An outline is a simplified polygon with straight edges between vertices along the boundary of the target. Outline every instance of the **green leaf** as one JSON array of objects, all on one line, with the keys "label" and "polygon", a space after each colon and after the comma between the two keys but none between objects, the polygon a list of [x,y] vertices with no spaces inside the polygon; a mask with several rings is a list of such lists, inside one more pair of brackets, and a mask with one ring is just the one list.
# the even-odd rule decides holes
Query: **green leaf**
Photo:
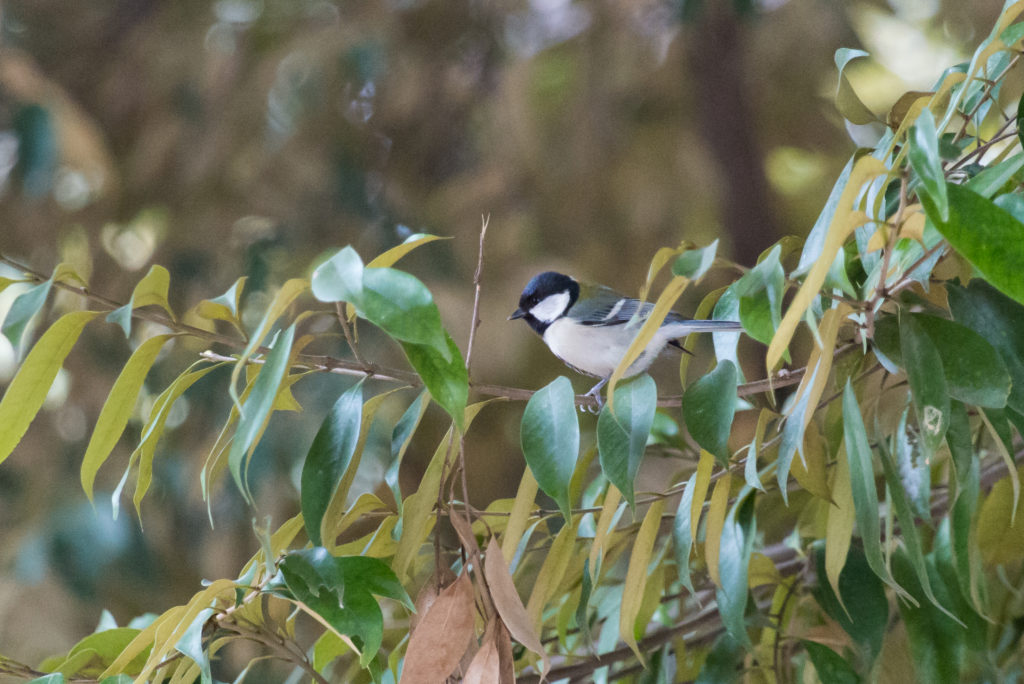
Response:
[{"label": "green leaf", "polygon": [[445,330],[441,330],[448,352],[443,356],[432,346],[403,342],[402,347],[412,367],[416,370],[431,396],[451,417],[461,431],[464,426],[464,414],[468,398],[468,373],[459,348]]},{"label": "green leaf", "polygon": [[964,187],[989,199],[1005,186],[1024,165],[1024,153],[1019,153],[1002,162],[987,167],[976,175],[965,182]]},{"label": "green leaf", "polygon": [[737,369],[731,361],[722,361],[712,371],[695,382],[687,389],[682,399],[682,412],[684,421],[690,434],[699,445],[714,455],[720,464],[727,467],[729,462],[728,440],[736,407]]},{"label": "green leaf", "polygon": [[949,218],[949,204],[939,148],[938,137],[932,112],[925,107],[921,112],[910,133],[909,140],[909,160],[922,185],[918,192],[930,216],[934,216],[945,223]]},{"label": "green leaf", "polygon": [[738,680],[741,673],[740,666],[746,653],[742,643],[735,640],[729,633],[725,632],[716,639],[702,666],[695,684],[727,684]]},{"label": "green leaf", "polygon": [[380,559],[359,556],[333,557],[322,546],[289,553],[279,566],[285,583],[293,596],[319,615],[338,634],[348,636],[360,650],[360,662],[365,668],[376,655],[381,645],[383,632],[383,615],[374,595],[397,600],[413,611],[412,602],[390,568]]},{"label": "green leaf", "polygon": [[391,268],[366,268],[363,273],[362,294],[361,301],[355,304],[359,315],[381,328],[395,339],[408,343],[428,346],[438,351],[445,360],[449,360],[450,350],[441,324],[440,315],[430,292],[424,284],[411,274]]},{"label": "green leaf", "polygon": [[[911,658],[918,681],[934,684],[957,684],[960,680],[960,665],[963,660],[965,628],[944,611],[940,612],[933,603],[921,600],[915,605],[905,602],[898,602],[900,613],[906,626]],[[921,588],[916,581],[917,572],[912,567],[912,563],[901,549],[897,549],[892,556],[893,569],[900,582],[910,590],[913,595],[921,597]],[[936,572],[929,562],[929,572]],[[936,574],[935,579],[942,584]]]},{"label": "green leaf", "polygon": [[705,247],[685,252],[676,259],[672,267],[673,275],[683,276],[695,281],[700,279],[712,266],[717,252],[718,241],[717,239]]},{"label": "green leaf", "polygon": [[1024,240],[1020,239],[1024,232],[1024,225],[1010,213],[978,194],[960,186],[948,184],[949,214],[947,220],[928,211],[929,206],[925,204],[926,211],[938,230],[957,252],[963,256],[994,286],[1019,303],[1024,303],[1024,280],[1021,276],[1024,271]]},{"label": "green leaf", "polygon": [[52,285],[53,278],[44,282],[34,286],[18,295],[12,303],[3,321],[2,332],[8,339],[15,350],[21,350],[25,335],[31,321],[44,305]]},{"label": "green leaf", "polygon": [[726,519],[721,535],[719,559],[719,573],[722,585],[716,588],[716,597],[723,624],[731,638],[748,648],[752,647],[747,630],[745,615],[749,590],[748,585],[748,570],[755,532],[755,497],[750,489],[745,487],[738,496]]},{"label": "green leaf", "polygon": [[920,592],[940,611],[954,621],[960,622],[947,608],[940,604],[933,591],[929,579],[924,552],[916,524],[916,519],[908,501],[903,482],[891,456],[886,449],[880,447],[880,456],[886,481],[888,485],[889,499],[895,510],[897,520],[900,525],[901,539],[907,555],[907,559],[916,574],[920,587]]},{"label": "green leaf", "polygon": [[49,674],[30,680],[29,684],[66,684],[66,679],[63,673],[55,673]]},{"label": "green leaf", "polygon": [[359,438],[363,404],[362,399],[362,380],[341,395],[325,418],[306,456],[301,473],[301,508],[308,537],[315,546],[322,546],[321,531],[321,522],[336,488],[350,463]]},{"label": "green leaf", "polygon": [[673,546],[678,576],[680,580],[690,593],[694,593],[694,589],[690,569],[690,557],[693,546],[695,530],[691,527],[691,511],[696,488],[697,472],[693,471],[685,486],[674,519],[673,532]]},{"label": "green leaf", "polygon": [[946,285],[950,309],[956,321],[975,331],[994,347],[1006,366],[1011,382],[1010,392],[1006,404],[1019,413],[1024,413],[1024,307],[1004,295],[988,283],[975,278],[966,288],[951,284]]},{"label": "green leaf", "polygon": [[850,473],[850,479],[858,529],[863,540],[865,555],[872,571],[884,582],[902,596],[907,594],[891,576],[883,558],[880,537],[879,506],[872,461],[872,456],[859,406],[849,379],[844,389],[843,406],[844,439]]},{"label": "green leaf", "polygon": [[745,274],[732,286],[739,296],[739,315],[745,331],[753,338],[765,344],[769,344],[781,320],[781,308],[783,295],[785,291],[785,274],[780,262],[781,245],[777,245],[756,266]]},{"label": "green leaf", "polygon": [[900,316],[900,350],[907,373],[923,443],[930,454],[934,454],[942,443],[949,425],[950,403],[941,357],[935,345],[912,316]]},{"label": "green leaf", "polygon": [[572,386],[566,377],[560,376],[551,383],[535,393],[528,402],[521,424],[521,444],[526,462],[542,490],[555,500],[567,521],[571,519],[569,493],[569,486],[579,453],[580,436]]},{"label": "green leaf", "polygon": [[65,359],[78,339],[85,325],[97,316],[98,312],[78,311],[65,314],[46,330],[30,351],[0,401],[0,464],[8,457],[21,440],[35,416],[41,408],[50,389]]},{"label": "green leaf", "polygon": [[827,646],[808,640],[801,640],[814,666],[819,681],[831,684],[858,684],[862,680],[845,659]]},{"label": "green leaf", "polygon": [[827,580],[825,544],[819,543],[814,546],[814,558],[819,581],[813,591],[816,601],[842,628],[865,653],[869,666],[881,651],[889,617],[889,605],[883,584],[870,568],[863,550],[856,545],[850,548],[838,581],[840,597],[837,597]]},{"label": "green leaf", "polygon": [[253,503],[246,481],[247,462],[270,416],[277,394],[289,365],[289,359],[295,331],[295,324],[278,333],[271,345],[271,349],[253,385],[252,389],[241,410],[241,417],[231,447],[228,459],[229,467],[238,488],[248,502]]},{"label": "green leaf", "polygon": [[114,384],[101,410],[82,461],[81,472],[82,487],[91,503],[93,499],[93,488],[96,474],[108,457],[120,438],[131,416],[140,391],[147,375],[163,346],[174,335],[166,334],[149,338],[136,349],[126,363]]},{"label": "green leaf", "polygon": [[215,612],[213,608],[207,608],[200,611],[181,637],[175,644],[175,650],[192,660],[199,667],[202,684],[211,684],[212,680],[210,657],[203,645],[203,632],[207,621]]},{"label": "green leaf", "polygon": [[360,257],[352,247],[346,246],[313,271],[311,281],[312,293],[318,300],[330,303],[342,301],[358,304],[362,299],[364,266]]},{"label": "green leaf", "polygon": [[170,276],[166,268],[155,264],[137,284],[128,303],[112,312],[106,317],[106,321],[118,324],[125,333],[126,337],[130,337],[132,314],[134,309],[150,305],[157,305],[164,309],[173,319],[174,315],[168,303],[168,296]]},{"label": "green leaf", "polygon": [[631,508],[635,510],[634,483],[654,420],[657,400],[657,387],[648,374],[643,374],[629,382],[616,386],[613,412],[609,403],[604,406],[598,418],[597,439],[601,468],[607,479],[621,491]]},{"label": "green leaf", "polygon": [[391,461],[385,473],[384,478],[394,497],[398,514],[401,516],[403,511],[403,502],[401,490],[399,484],[399,471],[403,457],[413,435],[417,428],[429,402],[427,391],[422,391],[409,406],[394,427],[391,438]]}]

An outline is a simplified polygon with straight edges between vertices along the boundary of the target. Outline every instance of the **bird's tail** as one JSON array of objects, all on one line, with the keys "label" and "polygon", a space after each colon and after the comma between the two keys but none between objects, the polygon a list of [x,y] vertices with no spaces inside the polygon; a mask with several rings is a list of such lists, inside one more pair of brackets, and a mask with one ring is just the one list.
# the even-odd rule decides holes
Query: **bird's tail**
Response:
[{"label": "bird's tail", "polygon": [[694,333],[717,332],[737,332],[743,330],[740,322],[721,320],[681,320],[668,323],[663,326],[674,338],[682,337]]}]

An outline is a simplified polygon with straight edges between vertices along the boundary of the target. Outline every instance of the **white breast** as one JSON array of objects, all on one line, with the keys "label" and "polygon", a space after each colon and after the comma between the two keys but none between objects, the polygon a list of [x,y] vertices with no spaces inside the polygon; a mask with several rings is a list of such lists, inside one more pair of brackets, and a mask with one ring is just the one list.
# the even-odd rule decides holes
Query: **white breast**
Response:
[{"label": "white breast", "polygon": [[[608,378],[618,365],[639,329],[639,326],[624,325],[608,326],[583,326],[567,318],[562,318],[551,324],[544,333],[543,339],[553,353],[567,364],[584,373],[601,378]],[[641,373],[649,367],[671,338],[669,331],[661,330],[655,335],[642,354],[627,370],[626,377]]]}]

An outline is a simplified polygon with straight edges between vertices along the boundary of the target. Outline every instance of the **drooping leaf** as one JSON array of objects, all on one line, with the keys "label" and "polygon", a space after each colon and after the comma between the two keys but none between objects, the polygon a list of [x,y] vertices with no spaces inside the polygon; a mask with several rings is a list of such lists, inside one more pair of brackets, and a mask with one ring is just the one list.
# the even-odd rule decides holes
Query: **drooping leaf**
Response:
[{"label": "drooping leaf", "polygon": [[620,637],[631,649],[642,664],[644,657],[637,643],[636,626],[648,578],[648,569],[657,537],[664,505],[664,499],[658,499],[650,506],[636,535],[630,557],[620,607],[619,630]]},{"label": "drooping leaf", "polygon": [[[956,684],[961,681],[959,669],[963,658],[966,629],[946,611],[939,608],[936,601],[925,600],[924,593],[916,581],[920,576],[903,550],[898,548],[892,556],[893,570],[900,582],[917,598],[916,605],[906,602],[898,602],[901,616],[906,626],[911,658],[918,680],[938,684]],[[934,575],[937,584],[942,584],[930,562],[925,570]]]},{"label": "drooping leaf", "polygon": [[725,470],[721,477],[717,480],[710,496],[706,521],[704,545],[704,555],[709,577],[716,586],[721,585],[720,564],[721,540],[726,521],[731,490],[732,474]]},{"label": "drooping leaf", "polygon": [[929,216],[943,237],[984,276],[989,283],[1019,303],[1024,303],[1024,278],[1020,278],[1024,270],[1024,241],[1019,240],[1024,231],[1024,225],[1008,211],[970,190],[954,184],[948,184],[949,217],[944,221],[941,216]]},{"label": "drooping leaf", "polygon": [[484,572],[497,612],[513,638],[542,659],[542,678],[550,666],[549,657],[538,636],[516,589],[501,549],[493,537],[488,544],[484,560]]},{"label": "drooping leaf", "polygon": [[699,445],[714,455],[721,465],[727,466],[729,461],[728,441],[736,408],[737,371],[731,361],[722,361],[712,371],[695,382],[686,390],[682,400],[682,409],[684,421],[690,434]]},{"label": "drooping leaf", "polygon": [[906,368],[914,405],[923,442],[929,453],[934,453],[942,443],[949,424],[949,396],[941,358],[935,345],[912,317],[903,315],[900,319],[900,346],[903,363]]},{"label": "drooping leaf", "polygon": [[452,584],[444,588],[418,617],[418,621],[410,636],[399,684],[429,684],[445,681],[458,665],[474,636],[475,607],[472,584],[467,573],[463,572]]},{"label": "drooping leaf", "polygon": [[463,417],[468,397],[468,373],[459,348],[443,328],[441,332],[447,346],[447,355],[442,355],[432,346],[403,342],[402,347],[410,363],[417,372],[434,400],[450,415],[460,429],[464,430]]},{"label": "drooping leaf", "polygon": [[430,292],[422,282],[410,274],[392,268],[365,268],[363,274],[361,301],[355,305],[359,315],[381,328],[394,338],[403,342],[432,348],[447,362],[451,354],[448,337],[442,327],[439,312]]},{"label": "drooping leaf", "polygon": [[880,536],[881,532],[878,515],[879,507],[870,446],[858,403],[849,380],[844,388],[843,410],[844,440],[850,473],[851,490],[855,509],[857,526],[863,540],[865,555],[872,570],[880,579],[902,596],[908,595],[893,579],[883,559]]},{"label": "drooping leaf", "polygon": [[940,221],[947,221],[949,217],[949,205],[946,188],[946,183],[939,151],[939,137],[932,112],[924,107],[911,130],[909,138],[909,157],[910,163],[921,184],[918,192],[930,215],[934,214]]},{"label": "drooping leaf", "polygon": [[723,623],[728,634],[739,643],[751,647],[745,619],[745,615],[749,589],[748,584],[748,570],[755,532],[755,497],[750,489],[745,488],[738,496],[726,519],[722,532],[719,556],[720,583],[716,590],[716,596]]},{"label": "drooping leaf", "polygon": [[172,335],[166,334],[153,337],[145,341],[132,353],[111,389],[98,418],[82,461],[81,470],[81,482],[88,499],[92,501],[95,476],[120,438],[131,415],[146,376],[163,346]]},{"label": "drooping leaf", "polygon": [[567,521],[571,518],[570,512],[569,487],[579,453],[579,443],[580,437],[572,387],[568,379],[561,375],[532,396],[524,412],[521,424],[521,444],[526,462],[542,490],[555,500]]},{"label": "drooping leaf", "polygon": [[247,399],[241,409],[241,415],[228,458],[229,468],[239,490],[251,505],[252,499],[246,480],[247,462],[271,414],[279,388],[287,370],[295,331],[295,324],[280,332],[271,344],[271,349]]},{"label": "drooping leaf", "polygon": [[359,437],[363,405],[361,380],[341,395],[323,421],[306,456],[301,473],[301,506],[307,533],[314,546],[322,546],[321,523],[331,498],[351,460]]},{"label": "drooping leaf", "polygon": [[604,406],[598,419],[597,440],[602,471],[611,483],[617,487],[629,503],[631,508],[635,508],[633,484],[641,462],[654,419],[657,399],[657,388],[652,378],[646,374],[641,375],[617,388],[614,413],[609,403]]},{"label": "drooping leaf", "polygon": [[427,392],[421,392],[406,410],[396,424],[392,432],[391,443],[391,461],[385,473],[384,478],[394,497],[398,513],[402,514],[402,497],[398,479],[399,471],[403,457],[413,435],[428,405]]},{"label": "drooping leaf", "polygon": [[881,651],[889,617],[889,604],[886,596],[884,584],[872,570],[862,548],[858,546],[851,547],[838,581],[839,593],[835,593],[829,584],[819,580],[826,576],[825,563],[825,550],[819,543],[815,548],[814,556],[819,582],[813,593],[817,602],[842,628],[864,652],[868,663],[872,663]]},{"label": "drooping leaf", "polygon": [[777,245],[756,266],[745,274],[733,285],[739,297],[739,315],[745,331],[753,338],[765,344],[770,342],[781,321],[781,313],[782,299],[785,292],[785,274],[780,262],[781,246]]},{"label": "drooping leaf", "polygon": [[695,531],[691,526],[691,518],[690,511],[693,505],[697,476],[696,470],[685,485],[674,520],[673,531],[673,546],[678,575],[684,586],[692,593],[694,592],[689,560],[693,546]]},{"label": "drooping leaf", "polygon": [[[1013,493],[1012,478],[1008,475],[997,482],[981,504],[977,522],[977,543],[984,561],[989,564],[1009,564],[1024,559],[1024,499],[1015,501]],[[1024,468],[1018,468],[1018,476],[1024,477]]]},{"label": "drooping leaf", "polygon": [[28,354],[0,400],[0,464],[8,457],[21,440],[35,416],[41,408],[50,389],[65,359],[78,339],[85,325],[97,316],[99,312],[77,311],[65,314],[51,325],[39,339]]}]

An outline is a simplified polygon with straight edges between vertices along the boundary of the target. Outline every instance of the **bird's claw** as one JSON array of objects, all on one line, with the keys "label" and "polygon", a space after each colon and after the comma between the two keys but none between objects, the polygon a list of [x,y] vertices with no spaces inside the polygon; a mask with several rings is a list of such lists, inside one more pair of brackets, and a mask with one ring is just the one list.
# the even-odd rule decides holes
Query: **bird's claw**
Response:
[{"label": "bird's claw", "polygon": [[590,413],[595,415],[599,414],[603,407],[603,401],[600,392],[600,388],[594,388],[583,396],[594,400],[594,404],[587,403],[580,406],[579,409],[581,413],[585,412]]}]

